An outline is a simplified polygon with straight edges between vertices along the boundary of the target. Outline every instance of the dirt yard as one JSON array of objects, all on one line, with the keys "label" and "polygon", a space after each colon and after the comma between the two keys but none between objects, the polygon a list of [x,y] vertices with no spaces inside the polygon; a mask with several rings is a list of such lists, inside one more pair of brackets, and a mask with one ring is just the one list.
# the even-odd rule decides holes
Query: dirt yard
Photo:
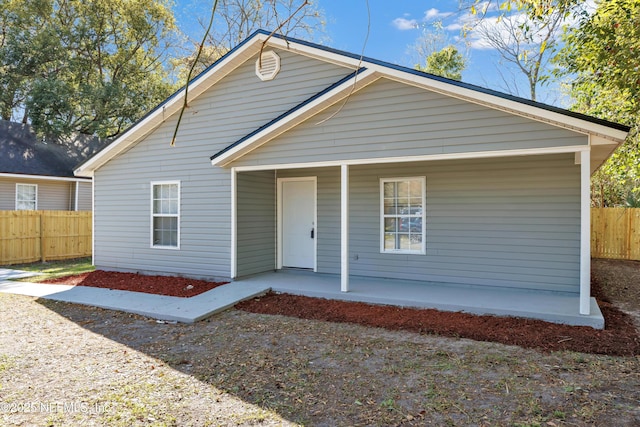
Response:
[{"label": "dirt yard", "polygon": [[[640,356],[606,356],[567,351],[551,352],[466,339],[358,325],[231,310],[194,325],[161,323],[142,317],[93,308],[0,294],[0,425],[155,425],[159,426],[212,425],[531,425],[601,425],[634,426],[640,424]],[[594,260],[594,282],[603,289],[603,298],[629,312],[637,311],[640,263]]]}]

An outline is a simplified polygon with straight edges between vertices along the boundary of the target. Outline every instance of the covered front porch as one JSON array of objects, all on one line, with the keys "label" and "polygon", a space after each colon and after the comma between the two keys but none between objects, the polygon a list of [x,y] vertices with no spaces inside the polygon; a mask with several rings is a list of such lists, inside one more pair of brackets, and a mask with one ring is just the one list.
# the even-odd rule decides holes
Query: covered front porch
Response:
[{"label": "covered front porch", "polygon": [[[231,277],[240,283],[257,282],[276,291],[332,299],[483,314],[539,319],[552,322],[604,328],[604,317],[590,293],[589,256],[589,150],[572,147],[559,150],[492,154],[479,158],[416,158],[384,162],[373,160],[352,164],[297,164],[232,167],[232,220]],[[392,252],[386,250],[386,223],[383,219],[383,183],[398,176],[423,179],[423,196],[419,212],[423,216],[421,248]],[[311,218],[298,239],[310,239],[312,256],[307,265],[293,265],[285,261],[284,232],[291,223],[284,215],[283,182],[307,182],[310,186],[299,194],[311,194],[310,202],[292,201],[294,216],[301,212],[300,207],[311,203]],[[286,267],[302,267],[304,271]]]},{"label": "covered front porch", "polygon": [[425,308],[482,315],[512,316],[578,326],[588,326],[598,329],[604,328],[604,318],[594,298],[590,298],[590,311],[589,315],[579,314],[580,298],[579,294],[553,291],[545,292],[498,287],[489,287],[447,283],[389,279],[355,276],[349,277],[349,292],[341,292],[341,275],[316,273],[300,270],[282,270],[274,272],[263,273],[238,279],[236,284],[268,287],[277,292],[321,298],[416,308]]}]

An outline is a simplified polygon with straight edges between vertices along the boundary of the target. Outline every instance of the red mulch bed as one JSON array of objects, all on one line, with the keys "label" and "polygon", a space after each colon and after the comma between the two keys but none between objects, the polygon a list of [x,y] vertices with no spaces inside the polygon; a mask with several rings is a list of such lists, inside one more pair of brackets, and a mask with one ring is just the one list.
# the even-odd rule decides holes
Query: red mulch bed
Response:
[{"label": "red mulch bed", "polygon": [[212,282],[201,280],[196,280],[182,277],[166,276],[154,276],[131,273],[111,272],[97,270],[92,272],[76,275],[62,277],[45,281],[42,283],[63,284],[104,288],[118,290],[123,290],[170,296],[183,297],[192,297],[227,283],[228,282]]},{"label": "red mulch bed", "polygon": [[[631,318],[611,304],[603,294],[596,280],[592,284],[593,295],[597,298],[605,319],[606,330],[596,330],[592,328],[562,325],[536,320],[509,317],[483,316],[434,310],[415,309],[322,299],[291,295],[270,293],[265,296],[237,304],[236,308],[249,312],[290,316],[302,318],[336,322],[346,322],[381,328],[472,339],[540,349],[545,351],[568,350],[591,353],[625,356],[640,355],[640,338]],[[224,284],[178,277],[160,276],[150,276],[128,273],[99,271],[50,280],[45,283],[60,283],[123,290],[182,297],[191,297]]]},{"label": "red mulch bed", "polygon": [[622,356],[640,355],[640,339],[631,318],[610,304],[601,302],[600,306],[605,318],[605,330],[596,330],[590,327],[567,326],[536,320],[510,317],[482,316],[456,312],[447,312],[430,309],[415,309],[330,300],[285,294],[276,294],[271,292],[265,296],[237,304],[236,308],[249,312],[280,315],[334,322],[346,322],[394,330],[402,330],[420,333],[465,338],[481,341],[488,341],[548,351],[569,350],[581,352]]}]

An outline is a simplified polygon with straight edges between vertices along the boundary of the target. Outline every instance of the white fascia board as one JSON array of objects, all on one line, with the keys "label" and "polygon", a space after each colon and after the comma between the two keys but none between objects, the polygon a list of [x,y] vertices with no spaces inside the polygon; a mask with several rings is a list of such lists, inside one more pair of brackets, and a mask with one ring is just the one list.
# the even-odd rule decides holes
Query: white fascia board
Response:
[{"label": "white fascia board", "polygon": [[283,40],[279,38],[271,38],[266,44],[347,67],[363,67],[377,71],[383,76],[401,82],[406,83],[443,94],[503,111],[520,115],[529,118],[585,134],[593,134],[620,143],[626,138],[627,132],[567,115],[481,92],[434,79],[397,70],[375,63],[346,56],[305,45],[301,45]]},{"label": "white fascia board", "polygon": [[371,70],[366,70],[344,82],[330,91],[310,102],[281,120],[276,122],[257,133],[250,138],[211,161],[212,165],[223,167],[227,165],[271,140],[281,134],[319,113],[380,78],[379,74]]},{"label": "white fascia board", "polygon": [[42,180],[58,181],[75,182],[90,182],[90,179],[83,177],[78,178],[66,177],[59,177],[38,175],[24,174],[0,173],[0,177],[5,178],[27,179]]},{"label": "white fascia board", "polygon": [[355,58],[311,46],[288,41],[282,39],[278,37],[271,37],[266,44],[269,46],[296,53],[316,59],[342,66],[355,70],[364,66],[369,67],[369,63]]},{"label": "white fascia board", "polygon": [[376,70],[393,80],[409,84],[460,99],[546,123],[587,135],[596,135],[617,143],[624,141],[628,133],[603,125],[578,118],[493,95],[442,82],[437,80],[402,72],[375,64],[365,65]]},{"label": "white fascia board", "polygon": [[357,159],[313,162],[282,164],[273,164],[241,166],[233,167],[238,172],[286,169],[311,168],[320,167],[337,167],[343,165],[363,165],[430,161],[453,160],[475,159],[540,155],[573,153],[585,151],[590,151],[590,146],[570,146],[528,149],[507,150],[503,150],[476,152],[452,153],[427,155]]},{"label": "white fascia board", "polygon": [[[181,109],[184,103],[185,92],[183,87],[180,92],[125,132],[112,143],[80,167],[75,170],[74,174],[81,176],[93,176],[93,172],[111,159],[142,139]],[[222,61],[214,66],[203,76],[189,85],[189,103],[260,51],[261,46],[266,36],[258,33],[253,40],[230,54]]]}]

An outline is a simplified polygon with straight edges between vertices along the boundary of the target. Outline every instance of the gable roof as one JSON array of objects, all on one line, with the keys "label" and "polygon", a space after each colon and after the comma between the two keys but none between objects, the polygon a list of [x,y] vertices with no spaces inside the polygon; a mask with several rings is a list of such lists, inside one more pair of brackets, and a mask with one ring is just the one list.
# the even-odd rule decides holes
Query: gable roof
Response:
[{"label": "gable roof", "polygon": [[72,143],[63,145],[38,139],[30,125],[0,120],[0,174],[14,174],[53,177],[74,178],[73,170],[80,163],[95,153],[102,143],[98,138],[82,135],[74,139]]},{"label": "gable roof", "polygon": [[[227,147],[211,156],[212,165],[224,166],[296,125],[372,82],[382,77],[514,114],[519,115],[592,136],[597,145],[607,146],[606,150],[600,149],[600,157],[606,157],[625,139],[630,127],[615,123],[462,82],[456,81],[370,58],[308,42],[275,34],[270,37],[270,32],[258,30],[200,74],[189,84],[189,96],[192,101],[266,46],[286,50],[346,67],[354,72],[240,139],[229,143]],[[146,115],[103,150],[76,169],[76,175],[91,176],[93,172],[114,157],[142,139],[168,118],[179,111],[184,101],[185,92],[183,87]]]}]

